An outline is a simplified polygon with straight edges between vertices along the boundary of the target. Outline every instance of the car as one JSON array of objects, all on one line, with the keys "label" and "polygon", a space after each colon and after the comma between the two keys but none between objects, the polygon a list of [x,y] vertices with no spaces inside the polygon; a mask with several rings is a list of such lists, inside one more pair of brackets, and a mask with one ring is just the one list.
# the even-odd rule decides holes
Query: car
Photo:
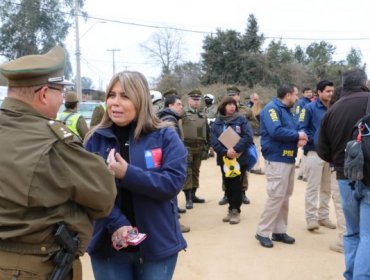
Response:
[{"label": "car", "polygon": [[[82,115],[85,119],[86,121],[88,126],[90,126],[90,124],[92,116],[94,109],[102,103],[101,101],[81,101],[83,102],[79,102],[77,112]],[[64,111],[65,109],[65,108],[64,104],[62,104],[59,110],[58,114]]]}]

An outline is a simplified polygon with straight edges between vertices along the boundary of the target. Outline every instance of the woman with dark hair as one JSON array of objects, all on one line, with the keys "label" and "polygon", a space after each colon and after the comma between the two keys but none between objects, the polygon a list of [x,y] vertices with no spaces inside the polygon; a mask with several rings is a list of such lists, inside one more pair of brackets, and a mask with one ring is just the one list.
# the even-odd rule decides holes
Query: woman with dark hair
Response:
[{"label": "woman with dark hair", "polygon": [[[226,217],[223,218],[223,222],[228,222],[231,224],[238,224],[240,221],[240,207],[242,203],[242,184],[247,168],[248,159],[247,150],[250,145],[253,145],[253,132],[251,127],[246,118],[238,113],[238,106],[234,98],[227,96],[222,99],[218,107],[218,115],[211,129],[211,142],[213,148],[217,154],[217,165],[220,165],[223,180],[225,185],[225,193],[228,199],[229,206]],[[240,137],[240,139],[236,145],[228,148],[219,141],[220,135],[230,126]],[[237,163],[230,167],[230,162],[236,158]],[[236,167],[237,172],[227,172],[232,169],[235,170]]]},{"label": "woman with dark hair", "polygon": [[[184,146],[173,127],[168,127],[170,123],[160,121],[156,116],[153,110],[147,80],[140,72],[123,71],[115,75],[108,86],[106,98],[106,111],[100,124],[94,128],[85,140],[85,146],[88,151],[98,154],[107,162],[109,168],[114,174],[116,179],[117,195],[114,207],[110,215],[106,218],[95,221],[93,236],[88,249],[90,256],[95,279],[100,280],[126,279],[131,280],[138,279],[143,280],[160,279],[167,280],[171,279],[174,272],[177,260],[178,252],[186,248],[186,243],[181,233],[178,217],[177,195],[181,190],[186,178],[186,163],[187,153]],[[146,234],[147,238],[137,246],[129,246],[127,241],[136,231],[135,227],[141,232]]]}]

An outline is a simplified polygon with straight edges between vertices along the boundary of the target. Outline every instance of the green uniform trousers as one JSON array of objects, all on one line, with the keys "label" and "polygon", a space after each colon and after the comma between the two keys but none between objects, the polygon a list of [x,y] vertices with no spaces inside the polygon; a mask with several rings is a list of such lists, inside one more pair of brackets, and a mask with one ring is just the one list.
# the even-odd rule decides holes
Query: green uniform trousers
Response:
[{"label": "green uniform trousers", "polygon": [[190,147],[187,147],[188,152],[187,161],[187,175],[184,187],[183,188],[184,191],[199,187],[199,177],[200,169],[202,158],[202,154],[203,148],[201,147],[194,148]]},{"label": "green uniform trousers", "polygon": [[[22,254],[0,251],[0,280],[47,280],[51,275],[53,271],[55,266],[52,260],[46,260],[47,255],[30,255]],[[80,260],[76,259],[73,264],[73,275],[65,279],[67,280],[82,280],[82,266]]]}]

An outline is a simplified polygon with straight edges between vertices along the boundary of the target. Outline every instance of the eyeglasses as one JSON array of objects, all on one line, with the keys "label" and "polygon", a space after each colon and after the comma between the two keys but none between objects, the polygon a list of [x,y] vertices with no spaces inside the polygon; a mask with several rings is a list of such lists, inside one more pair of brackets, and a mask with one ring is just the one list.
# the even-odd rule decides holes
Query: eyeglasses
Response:
[{"label": "eyeglasses", "polygon": [[58,90],[56,91],[62,92],[63,89],[61,88],[59,88],[47,85],[44,85],[40,87],[35,90],[34,93],[36,93],[42,89],[44,87],[46,87],[53,90]]}]

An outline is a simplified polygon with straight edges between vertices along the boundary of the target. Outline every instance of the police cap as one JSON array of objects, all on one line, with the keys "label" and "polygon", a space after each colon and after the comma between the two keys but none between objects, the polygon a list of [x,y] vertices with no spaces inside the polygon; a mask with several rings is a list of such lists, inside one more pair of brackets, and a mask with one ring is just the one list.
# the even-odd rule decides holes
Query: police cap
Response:
[{"label": "police cap", "polygon": [[167,90],[163,93],[163,97],[169,96],[171,95],[178,96],[178,92],[175,88],[171,88]]},{"label": "police cap", "polygon": [[56,46],[47,53],[42,55],[27,55],[5,63],[0,66],[0,73],[7,78],[9,87],[24,87],[41,85],[45,84],[49,84],[72,85],[72,83],[64,79],[64,69],[66,62],[66,55],[65,51],[62,47]]},{"label": "police cap", "polygon": [[235,86],[230,86],[228,87],[227,88],[227,94],[230,96],[232,96],[236,94],[239,94],[240,92],[239,88],[238,88]]},{"label": "police cap", "polygon": [[195,89],[188,93],[188,96],[192,98],[194,100],[200,100],[202,95],[202,93],[199,89]]},{"label": "police cap", "polygon": [[73,103],[74,102],[78,102],[78,99],[76,93],[72,91],[71,91],[67,93],[65,97],[65,102]]}]

